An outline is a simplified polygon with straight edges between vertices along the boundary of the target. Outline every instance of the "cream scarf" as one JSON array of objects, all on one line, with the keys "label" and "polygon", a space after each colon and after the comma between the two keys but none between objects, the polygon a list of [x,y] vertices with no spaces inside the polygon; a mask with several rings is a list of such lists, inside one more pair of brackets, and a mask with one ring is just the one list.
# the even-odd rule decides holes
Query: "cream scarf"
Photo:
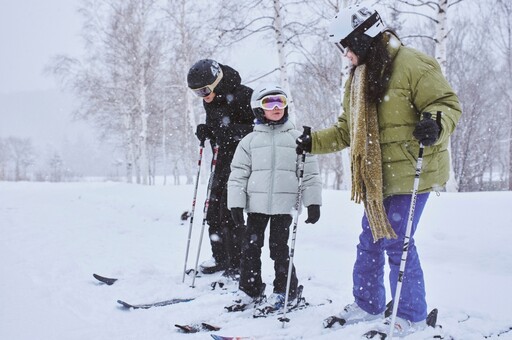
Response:
[{"label": "cream scarf", "polygon": [[382,238],[398,238],[390,224],[383,205],[383,188],[382,159],[379,138],[379,131],[377,109],[376,105],[368,103],[366,99],[367,83],[367,68],[364,63],[356,68],[352,80],[350,90],[350,110],[352,125],[350,133],[351,137],[351,154],[352,188],[351,199],[358,203],[363,201],[373,237],[375,243]]}]

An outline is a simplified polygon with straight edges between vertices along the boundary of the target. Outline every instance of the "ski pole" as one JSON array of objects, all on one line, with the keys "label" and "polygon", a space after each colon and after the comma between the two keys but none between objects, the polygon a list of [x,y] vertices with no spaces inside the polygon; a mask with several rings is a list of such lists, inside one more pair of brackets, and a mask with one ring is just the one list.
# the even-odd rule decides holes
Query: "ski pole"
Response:
[{"label": "ski pole", "polygon": [[[402,285],[405,268],[408,252],[413,221],[419,183],[423,159],[423,155],[424,147],[422,143],[419,144],[419,153],[417,161],[413,186],[408,220],[404,239],[403,250],[399,270],[398,279],[393,305],[392,317],[389,332],[389,339],[392,339],[398,308]],[[430,116],[424,113],[424,117],[430,119]]]},{"label": "ski pole", "polygon": [[199,244],[198,249],[195,265],[193,278],[191,287],[194,288],[194,285],[197,273],[198,265],[201,249],[203,236],[206,222],[211,190],[216,164],[219,146],[216,143],[213,149],[213,154],[211,166],[211,171],[208,183],[207,192],[203,212],[203,217],[202,226],[200,234]]},{"label": "ski pole", "polygon": [[186,270],[191,239],[191,235],[193,226],[193,222],[197,196],[198,186],[200,175],[202,159],[205,142],[206,141],[202,140],[200,142],[198,165],[198,167],[194,192],[193,196],[192,205],[190,216],[190,222],[187,241],[186,251],[184,265],[183,275],[182,280],[183,284],[185,280]]},{"label": "ski pole", "polygon": [[[287,281],[286,288],[285,299],[285,303],[283,307],[283,316],[277,320],[282,321],[282,327],[284,328],[286,322],[291,321],[286,316],[288,301],[288,297],[290,288],[292,272],[293,268],[293,262],[297,229],[299,213],[302,201],[302,185],[304,173],[304,168],[306,157],[306,152],[307,151],[303,150],[300,161],[298,167],[299,172],[298,183],[298,193],[295,207],[296,209],[293,226],[292,239],[290,248],[289,261]],[[303,134],[311,135],[311,128],[307,126],[303,126],[304,130]]]}]

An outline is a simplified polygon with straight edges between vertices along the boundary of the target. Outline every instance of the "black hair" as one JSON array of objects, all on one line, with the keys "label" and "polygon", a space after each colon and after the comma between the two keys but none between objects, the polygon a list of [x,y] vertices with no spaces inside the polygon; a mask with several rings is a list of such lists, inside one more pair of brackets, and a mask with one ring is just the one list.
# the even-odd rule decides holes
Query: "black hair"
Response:
[{"label": "black hair", "polygon": [[[380,103],[388,87],[392,69],[392,63],[393,61],[387,47],[387,41],[383,37],[383,33],[379,33],[372,41],[363,59],[358,56],[360,64],[366,63],[368,67],[367,82],[367,100],[371,103]],[[353,67],[351,71],[354,72],[356,66]],[[392,34],[396,35],[394,32],[388,29]]]}]

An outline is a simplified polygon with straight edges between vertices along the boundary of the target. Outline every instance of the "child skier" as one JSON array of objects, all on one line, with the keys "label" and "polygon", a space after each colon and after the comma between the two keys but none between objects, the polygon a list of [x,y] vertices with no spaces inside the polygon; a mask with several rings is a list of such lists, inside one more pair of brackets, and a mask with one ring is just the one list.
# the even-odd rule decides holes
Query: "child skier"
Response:
[{"label": "child skier", "polygon": [[[287,94],[280,86],[271,85],[258,88],[253,93],[251,100],[251,107],[256,118],[256,124],[253,132],[244,137],[237,147],[231,166],[231,172],[228,182],[228,203],[234,222],[245,230],[242,243],[242,256],[240,270],[239,290],[234,305],[226,308],[230,310],[243,310],[253,306],[261,305],[265,298],[264,294],[265,286],[261,277],[261,249],[264,244],[264,235],[267,224],[270,219],[270,235],[269,239],[270,257],[274,262],[275,278],[273,284],[273,293],[266,301],[266,305],[255,310],[255,314],[275,311],[284,305],[289,263],[289,250],[288,245],[289,231],[298,195],[298,163],[295,151],[295,139],[301,134],[288,119]],[[321,200],[321,181],[315,156],[308,155],[305,162],[302,186],[302,204],[308,208],[308,219],[304,222],[314,224],[319,220]],[[298,295],[298,281],[294,267],[290,279],[289,300],[291,304]],[[244,217],[244,208],[248,214],[246,227]]]}]

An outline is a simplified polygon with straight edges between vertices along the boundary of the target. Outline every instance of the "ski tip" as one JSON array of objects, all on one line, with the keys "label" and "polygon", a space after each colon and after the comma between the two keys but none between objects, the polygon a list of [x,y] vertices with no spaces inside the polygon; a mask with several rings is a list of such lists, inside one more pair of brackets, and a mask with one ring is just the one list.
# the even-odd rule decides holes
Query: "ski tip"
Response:
[{"label": "ski tip", "polygon": [[278,321],[285,323],[290,322],[290,319],[286,317],[281,317],[277,319],[280,320]]},{"label": "ski tip", "polygon": [[218,331],[222,328],[221,327],[213,325],[206,323],[202,322],[204,323],[201,323],[202,327],[209,331]]},{"label": "ski tip", "polygon": [[387,334],[383,332],[374,330],[372,330],[364,334],[364,337],[368,339],[375,339],[384,340],[387,338]]},{"label": "ski tip", "polygon": [[211,333],[211,337],[216,340],[255,340],[255,338],[254,337],[236,336],[224,336],[212,334]]},{"label": "ski tip", "polygon": [[435,308],[431,310],[426,319],[426,323],[428,327],[429,326],[435,328],[436,324],[437,326],[438,309],[436,308]]},{"label": "ski tip", "polygon": [[131,308],[132,306],[132,305],[126,302],[121,300],[117,300],[117,303],[121,305],[122,307],[127,308]]},{"label": "ski tip", "polygon": [[195,333],[199,332],[199,328],[198,330],[197,327],[196,327],[189,325],[183,325],[175,324],[175,328],[176,326],[181,332],[186,333]]},{"label": "ski tip", "polygon": [[187,221],[188,219],[191,215],[192,214],[188,211],[184,211],[181,215],[180,217],[181,221]]},{"label": "ski tip", "polygon": [[114,284],[117,280],[116,278],[110,278],[106,277],[93,273],[93,277],[97,280],[110,286],[110,285]]}]

